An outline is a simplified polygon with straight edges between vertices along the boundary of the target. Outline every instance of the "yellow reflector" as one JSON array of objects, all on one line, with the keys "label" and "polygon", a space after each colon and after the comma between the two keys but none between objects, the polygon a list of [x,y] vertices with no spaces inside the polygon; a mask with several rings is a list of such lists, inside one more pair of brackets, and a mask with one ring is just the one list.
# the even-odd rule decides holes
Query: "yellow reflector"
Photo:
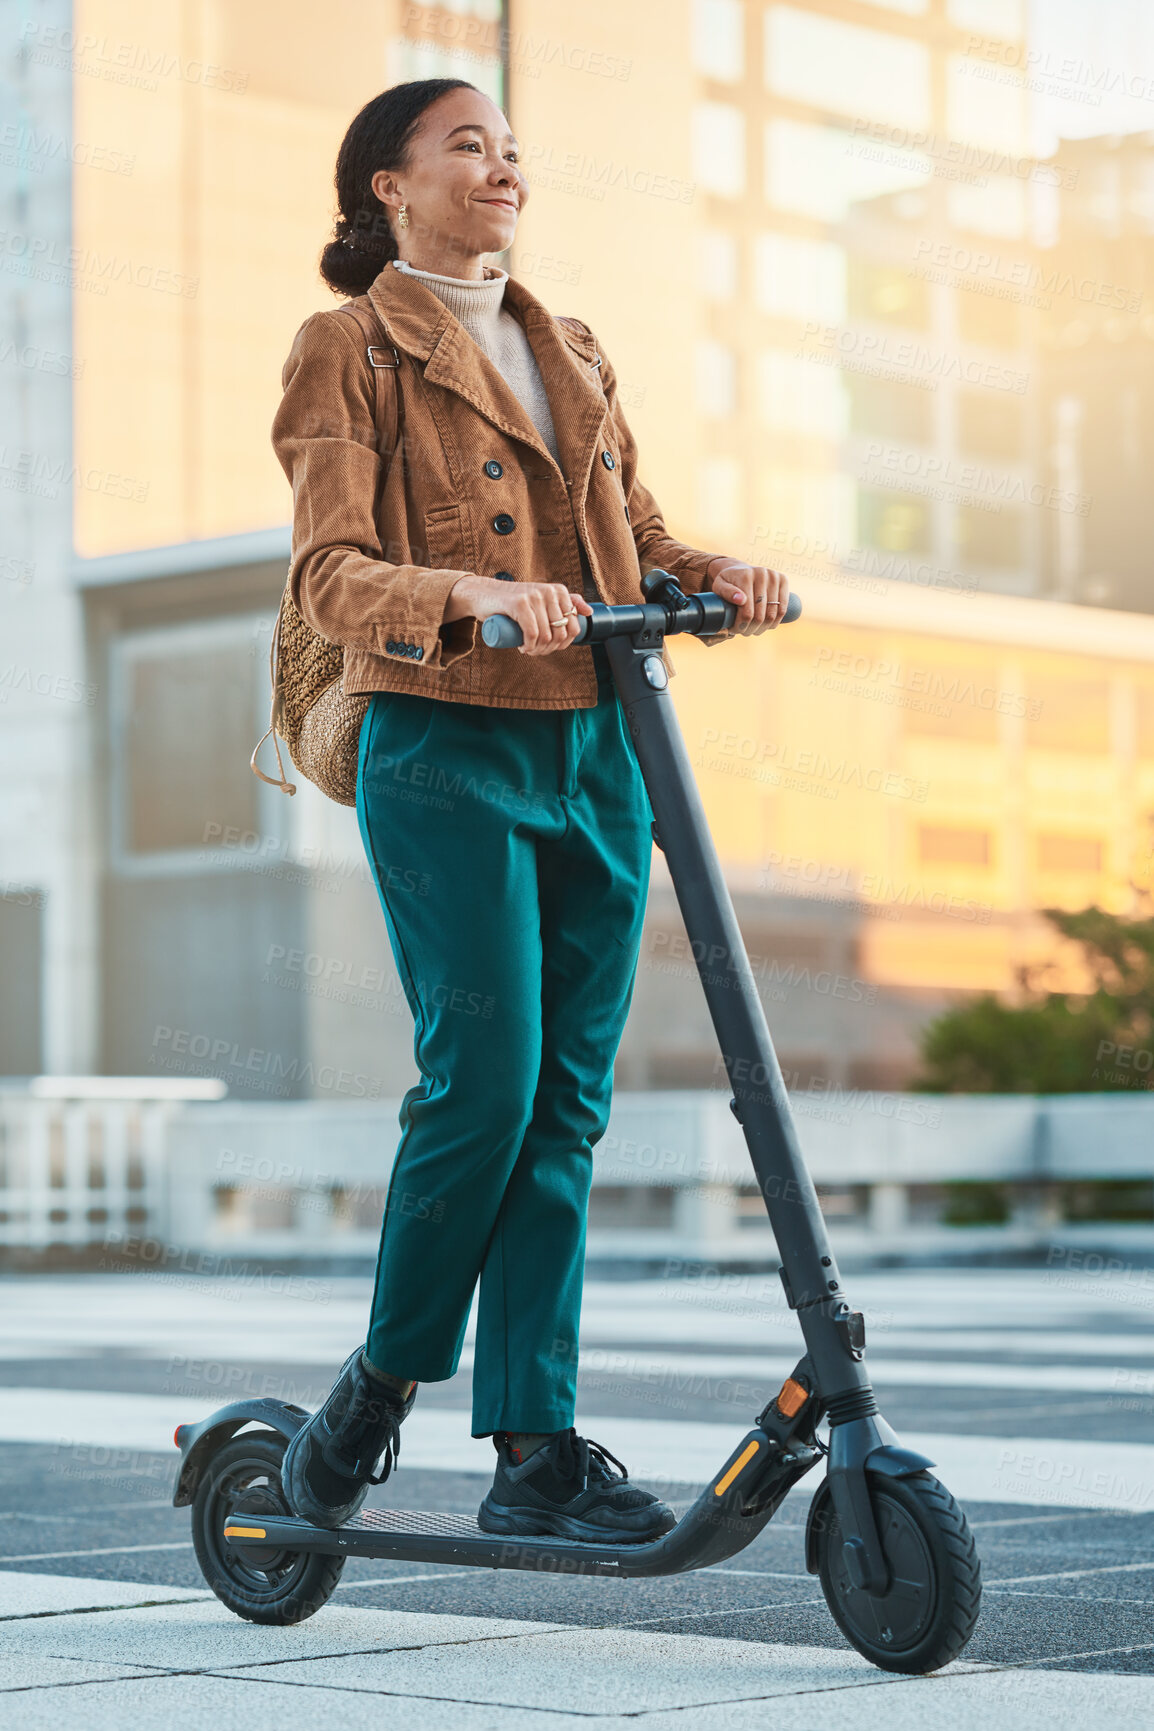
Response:
[{"label": "yellow reflector", "polygon": [[776,1400],[777,1407],[784,1417],[791,1418],[801,1411],[808,1398],[808,1391],[791,1377],[784,1384]]},{"label": "yellow reflector", "polygon": [[715,1494],[719,1496],[723,1494],[749,1461],[758,1451],[760,1446],[758,1440],[752,1440],[728,1469],[715,1487]]},{"label": "yellow reflector", "polygon": [[224,1534],[226,1538],[237,1537],[263,1538],[267,1536],[266,1530],[261,1528],[226,1525],[224,1529]]}]

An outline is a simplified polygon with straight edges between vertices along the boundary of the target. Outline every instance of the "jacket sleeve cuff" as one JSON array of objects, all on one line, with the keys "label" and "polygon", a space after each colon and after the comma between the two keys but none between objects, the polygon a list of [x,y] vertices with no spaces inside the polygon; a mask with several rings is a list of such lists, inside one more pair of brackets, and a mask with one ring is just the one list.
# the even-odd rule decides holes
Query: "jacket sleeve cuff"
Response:
[{"label": "jacket sleeve cuff", "polygon": [[465,573],[457,570],[436,570],[418,569],[404,586],[391,585],[388,594],[389,605],[385,621],[375,620],[376,652],[383,656],[392,654],[388,644],[416,645],[422,652],[418,659],[423,667],[445,669],[472,651],[476,643],[480,622],[474,615],[446,621],[444,614],[450,592]]}]

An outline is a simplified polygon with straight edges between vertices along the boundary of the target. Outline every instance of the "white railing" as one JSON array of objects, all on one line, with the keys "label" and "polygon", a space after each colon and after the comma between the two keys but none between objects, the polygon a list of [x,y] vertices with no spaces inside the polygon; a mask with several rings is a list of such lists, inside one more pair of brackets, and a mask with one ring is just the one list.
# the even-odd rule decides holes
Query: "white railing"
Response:
[{"label": "white railing", "polygon": [[36,1250],[56,1245],[79,1247],[116,1241],[126,1235],[169,1234],[173,1228],[169,1205],[168,1162],[170,1123],[180,1104],[189,1098],[220,1099],[225,1085],[213,1082],[188,1085],[127,1078],[79,1077],[35,1077],[22,1086],[8,1083],[0,1091],[0,1244]]},{"label": "white railing", "polygon": [[[172,1086],[120,1078],[38,1078],[25,1087],[0,1089],[0,1247],[174,1245],[197,1253],[367,1255],[375,1250],[398,1130],[399,1101],[274,1103],[225,1100],[221,1084]],[[1048,1097],[948,1097],[854,1092],[794,1097],[801,1139],[837,1244],[844,1249],[973,1247],[984,1241],[1023,1246],[1104,1236],[1101,1227],[1062,1223],[1052,1201],[1064,1181],[1140,1180],[1154,1186],[1154,1096],[1146,1093]],[[594,1190],[589,1243],[593,1253],[742,1255],[772,1253],[772,1239],[740,1129],[720,1091],[618,1092],[606,1135],[594,1150]],[[925,1209],[926,1188],[960,1182],[991,1182],[1016,1187],[1012,1217],[1003,1227],[947,1227]],[[1107,1237],[1154,1246],[1154,1224],[1110,1229]],[[437,1198],[394,1197],[394,1205],[433,1209]]]}]

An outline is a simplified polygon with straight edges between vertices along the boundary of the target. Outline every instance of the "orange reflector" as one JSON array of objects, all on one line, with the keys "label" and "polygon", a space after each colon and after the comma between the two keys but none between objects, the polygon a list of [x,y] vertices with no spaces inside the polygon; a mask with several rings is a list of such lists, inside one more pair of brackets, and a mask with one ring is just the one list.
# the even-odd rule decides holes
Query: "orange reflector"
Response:
[{"label": "orange reflector", "polygon": [[174,1431],[173,1437],[174,1445],[179,1448],[181,1447],[180,1438],[180,1433],[184,1426],[178,1424]]},{"label": "orange reflector", "polygon": [[784,1384],[776,1400],[777,1407],[784,1417],[792,1418],[801,1410],[809,1397],[808,1391],[799,1383],[790,1377]]},{"label": "orange reflector", "polygon": [[732,1464],[715,1486],[715,1494],[720,1496],[725,1492],[747,1463],[758,1451],[760,1445],[757,1440],[752,1440]]},{"label": "orange reflector", "polygon": [[224,1529],[224,1534],[226,1538],[239,1537],[263,1538],[267,1536],[266,1530],[261,1528],[226,1525]]}]

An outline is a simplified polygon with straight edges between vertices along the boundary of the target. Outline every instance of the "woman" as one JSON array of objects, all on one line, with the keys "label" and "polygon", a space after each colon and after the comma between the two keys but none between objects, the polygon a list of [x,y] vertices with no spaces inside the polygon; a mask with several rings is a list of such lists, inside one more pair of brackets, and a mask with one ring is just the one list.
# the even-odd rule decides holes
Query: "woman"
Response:
[{"label": "woman", "polygon": [[[309,624],[345,649],[345,690],[373,693],[360,738],[357,813],[415,1030],[419,1082],[407,1092],[386,1204],[367,1342],[351,1354],[326,1402],[293,1439],[284,1461],[285,1493],[299,1515],[328,1528],[346,1521],[389,1473],[418,1383],[453,1377],[479,1279],[472,1435],[493,1437],[498,1465],[477,1519],[484,1531],[643,1541],[669,1529],[673,1511],[629,1483],[622,1463],[574,1429],[577,1346],[591,1152],[608,1124],[613,1064],[632,994],[649,878],[652,815],[602,646],[570,646],[591,600],[636,601],[645,569],[672,570],[687,590],[711,588],[739,606],[736,629],[752,633],[777,625],[789,595],[783,576],[673,541],[641,480],[610,363],[587,327],[560,323],[520,284],[484,260],[509,248],[529,192],[504,115],[488,97],[460,79],[402,83],[371,100],[353,120],[337,157],[338,221],[320,268],[332,289],[358,298],[383,324],[380,346],[367,352],[354,320],[334,307],[304,321],[288,358],[272,442],[294,488],[292,597]],[[377,454],[371,365],[390,368],[401,432],[394,453]],[[478,622],[497,612],[514,617],[524,636],[516,654],[484,645]]]}]

